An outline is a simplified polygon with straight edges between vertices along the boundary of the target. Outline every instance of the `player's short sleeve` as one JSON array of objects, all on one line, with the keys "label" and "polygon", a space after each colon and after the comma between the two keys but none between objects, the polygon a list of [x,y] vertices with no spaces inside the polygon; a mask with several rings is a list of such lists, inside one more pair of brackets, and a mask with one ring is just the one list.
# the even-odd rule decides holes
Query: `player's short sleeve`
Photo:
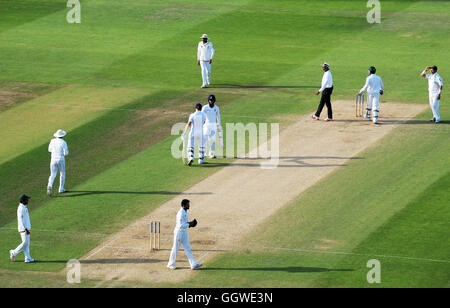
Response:
[{"label": "player's short sleeve", "polygon": [[193,115],[195,114],[191,114],[189,117],[188,122],[191,122],[192,124],[193,120]]}]

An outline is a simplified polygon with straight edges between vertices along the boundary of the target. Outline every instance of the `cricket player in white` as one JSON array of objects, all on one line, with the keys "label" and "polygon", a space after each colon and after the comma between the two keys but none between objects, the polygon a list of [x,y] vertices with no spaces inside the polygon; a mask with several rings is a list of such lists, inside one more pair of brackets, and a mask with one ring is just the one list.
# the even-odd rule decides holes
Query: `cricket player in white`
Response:
[{"label": "cricket player in white", "polygon": [[66,132],[62,130],[58,130],[53,136],[57,138],[52,139],[49,145],[48,150],[51,154],[51,159],[50,166],[51,174],[49,178],[47,189],[47,195],[51,196],[53,184],[58,171],[60,172],[60,180],[59,193],[63,193],[66,192],[64,188],[66,172],[65,165],[65,158],[69,153],[68,147],[66,142],[62,139],[66,134]]},{"label": "cricket player in white", "polygon": [[365,84],[358,94],[361,95],[365,91],[367,91],[367,102],[365,119],[371,120],[371,111],[372,113],[372,120],[374,124],[378,124],[379,104],[380,97],[384,92],[384,86],[382,80],[376,73],[376,68],[372,66],[369,69],[369,75],[366,79]]},{"label": "cricket player in white", "polygon": [[31,226],[29,214],[27,206],[28,202],[32,198],[23,194],[19,198],[20,203],[17,212],[18,227],[18,231],[20,234],[22,242],[15,250],[9,250],[10,256],[10,260],[14,262],[16,257],[19,253],[24,252],[25,256],[25,263],[30,263],[35,261],[30,255],[30,234]]},{"label": "cricket player in white", "polygon": [[202,80],[202,84],[201,88],[205,88],[211,84],[211,64],[215,53],[212,42],[208,42],[208,38],[207,34],[202,34],[202,41],[198,43],[197,60],[198,65],[201,67]]},{"label": "cricket player in white", "polygon": [[221,132],[221,123],[219,107],[215,103],[216,99],[214,95],[209,95],[208,100],[208,105],[203,106],[202,111],[206,116],[206,120],[203,131],[204,133],[206,146],[209,147],[209,158],[215,158],[215,151],[216,135],[217,131]]},{"label": "cricket player in white", "polygon": [[206,121],[206,115],[202,111],[202,106],[199,102],[195,107],[195,112],[190,115],[188,122],[185,128],[184,132],[181,137],[184,140],[186,133],[190,126],[192,126],[189,134],[188,149],[189,153],[188,154],[188,165],[191,166],[193,162],[194,158],[194,152],[195,144],[197,143],[199,150],[199,158],[198,163],[203,165],[204,161],[204,152],[205,139],[203,133],[203,126]]},{"label": "cricket player in white", "polygon": [[[437,66],[429,67],[427,66],[421,74],[423,77],[428,79],[429,102],[433,115],[433,119],[429,120],[439,124],[440,121],[439,104],[443,86],[443,81],[441,76],[437,72]],[[426,73],[430,70],[430,74]]]},{"label": "cricket player in white", "polygon": [[176,269],[175,265],[177,253],[181,244],[184,249],[190,265],[190,268],[194,270],[202,266],[202,264],[197,263],[192,253],[190,246],[188,233],[187,228],[195,227],[197,225],[197,221],[195,219],[189,223],[188,219],[188,215],[187,211],[190,207],[190,201],[184,198],[181,203],[181,208],[178,212],[176,216],[176,225],[174,231],[174,243],[171,252],[169,261],[167,267],[171,269]]}]

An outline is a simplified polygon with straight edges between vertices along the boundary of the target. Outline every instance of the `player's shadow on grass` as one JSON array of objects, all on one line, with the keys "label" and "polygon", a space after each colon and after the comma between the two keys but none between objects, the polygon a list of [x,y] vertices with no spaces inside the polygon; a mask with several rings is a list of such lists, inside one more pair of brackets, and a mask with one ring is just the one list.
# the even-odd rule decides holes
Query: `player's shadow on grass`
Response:
[{"label": "player's shadow on grass", "polygon": [[[312,168],[331,167],[337,167],[348,166],[345,164],[334,163],[316,164],[303,161],[305,160],[320,160],[324,159],[341,160],[352,160],[365,159],[361,157],[346,157],[324,156],[280,156],[279,159],[279,163],[275,168],[303,168],[308,167]],[[225,166],[240,167],[261,167],[261,163],[245,163],[246,160],[253,161],[258,160],[262,162],[269,162],[271,159],[261,158],[239,158],[235,157],[236,161],[227,163],[214,162],[208,161],[201,165],[195,164],[191,167],[221,167]]]},{"label": "player's shadow on grass", "polygon": [[334,269],[315,267],[300,267],[291,266],[287,267],[253,267],[245,268],[247,267],[237,268],[224,268],[210,267],[206,267],[202,270],[209,271],[254,271],[273,272],[277,272],[300,273],[310,273],[333,272],[346,272],[355,271],[352,269]]},{"label": "player's shadow on grass", "polygon": [[211,88],[231,88],[252,89],[304,89],[302,88],[311,89],[315,89],[318,87],[316,86],[306,86],[298,85],[300,86],[290,85],[251,85],[231,84],[216,84],[211,86],[213,87]]},{"label": "player's shadow on grass", "polygon": [[[167,262],[167,260],[147,259],[121,259],[117,258],[119,259],[104,259],[82,260],[77,260],[82,264],[149,264],[154,263]],[[36,260],[35,263],[58,263],[65,264],[70,260]]]},{"label": "player's shadow on grass", "polygon": [[[446,125],[450,124],[450,121],[441,121],[437,124],[429,121],[430,120],[419,120],[413,119],[415,120],[407,120],[400,124],[415,125],[422,125],[426,124],[430,125],[434,125],[437,127],[439,127],[441,125]],[[389,124],[398,124],[398,121],[392,120],[385,120],[387,121],[382,121]],[[382,122],[381,119],[380,122]]]},{"label": "player's shadow on grass", "polygon": [[[380,119],[379,124],[380,125],[432,125],[436,125],[437,128],[441,125],[446,125],[450,124],[450,121],[442,121],[437,124],[433,123],[428,120],[409,120],[406,118],[402,121],[400,117],[396,119]],[[368,121],[369,120],[358,118],[360,119],[334,119],[334,122],[353,123],[365,123],[368,125],[375,125]]]},{"label": "player's shadow on grass", "polygon": [[167,260],[166,259],[162,260],[156,259],[134,259],[126,258],[122,259],[118,258],[119,259],[103,259],[83,260],[79,260],[80,264],[152,264],[156,263],[167,262]]},{"label": "player's shadow on grass", "polygon": [[162,191],[95,191],[75,190],[71,190],[63,194],[55,196],[56,198],[63,197],[77,197],[91,195],[115,194],[121,194],[142,195],[197,195],[209,195],[213,193],[209,192],[189,193],[178,192]]}]

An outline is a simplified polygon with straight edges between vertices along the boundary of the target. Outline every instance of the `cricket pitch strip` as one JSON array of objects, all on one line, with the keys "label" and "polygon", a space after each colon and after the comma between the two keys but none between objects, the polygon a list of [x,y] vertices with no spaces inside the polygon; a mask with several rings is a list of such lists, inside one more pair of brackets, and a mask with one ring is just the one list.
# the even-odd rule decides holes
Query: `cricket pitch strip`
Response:
[{"label": "cricket pitch strip", "polygon": [[[196,271],[191,271],[183,250],[179,251],[176,264],[178,269],[173,271],[166,268],[173,242],[173,230],[175,226],[175,216],[180,207],[181,198],[191,199],[190,219],[196,218],[199,223],[197,227],[189,230],[191,247],[195,257],[199,263],[204,263],[221,253],[235,250],[241,239],[255,227],[314,184],[345,164],[359,153],[385,136],[396,127],[409,120],[426,109],[426,105],[390,103],[382,103],[380,115],[380,125],[375,125],[365,119],[355,118],[355,101],[333,101],[335,122],[328,122],[312,120],[310,114],[299,117],[297,121],[280,131],[280,155],[278,168],[265,170],[260,167],[261,159],[239,159],[186,190],[183,194],[175,197],[144,217],[136,221],[121,231],[111,236],[101,245],[93,249],[80,259],[82,270],[82,278],[121,281],[138,281],[158,284],[182,281]],[[161,222],[161,249],[150,253],[150,221],[157,219]]]}]

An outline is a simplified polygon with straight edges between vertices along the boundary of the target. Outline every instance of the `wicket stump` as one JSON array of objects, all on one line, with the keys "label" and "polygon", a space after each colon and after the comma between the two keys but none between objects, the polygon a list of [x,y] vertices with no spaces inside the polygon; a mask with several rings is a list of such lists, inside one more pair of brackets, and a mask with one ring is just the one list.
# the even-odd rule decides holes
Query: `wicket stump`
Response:
[{"label": "wicket stump", "polygon": [[356,117],[363,117],[364,115],[364,94],[357,94],[356,97],[355,105]]},{"label": "wicket stump", "polygon": [[160,250],[160,238],[161,230],[160,221],[151,221],[150,224],[150,251],[159,250]]}]

